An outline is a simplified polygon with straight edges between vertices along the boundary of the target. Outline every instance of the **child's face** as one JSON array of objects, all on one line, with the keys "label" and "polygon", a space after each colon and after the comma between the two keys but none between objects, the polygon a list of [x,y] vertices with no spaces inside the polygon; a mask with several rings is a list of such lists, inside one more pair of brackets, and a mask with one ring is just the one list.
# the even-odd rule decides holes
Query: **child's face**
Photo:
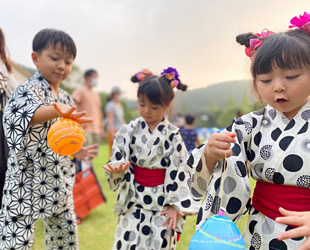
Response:
[{"label": "child's face", "polygon": [[297,69],[293,70],[284,70],[277,67],[272,72],[265,74],[261,74],[257,75],[255,82],[257,91],[261,99],[277,110],[282,112],[288,117],[286,118],[292,119],[305,104],[307,101],[310,94],[310,72],[306,70]]},{"label": "child's face", "polygon": [[45,49],[39,54],[35,52],[32,53],[32,58],[34,63],[42,75],[50,84],[58,86],[60,82],[61,82],[67,78],[71,71],[74,58],[70,55],[64,51],[60,43],[59,43],[54,47],[50,46],[49,48]]},{"label": "child's face", "polygon": [[160,122],[163,118],[165,114],[165,112],[167,108],[160,105],[151,103],[145,96],[139,96],[138,101],[138,109],[139,113],[145,120],[148,124],[156,124]]}]

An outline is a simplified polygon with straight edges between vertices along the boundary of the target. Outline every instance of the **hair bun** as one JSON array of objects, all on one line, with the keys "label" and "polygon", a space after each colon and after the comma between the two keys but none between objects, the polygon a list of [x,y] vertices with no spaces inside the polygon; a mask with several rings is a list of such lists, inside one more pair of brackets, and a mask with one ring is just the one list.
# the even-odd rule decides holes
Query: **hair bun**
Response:
[{"label": "hair bun", "polygon": [[249,47],[250,39],[254,38],[258,38],[259,37],[255,34],[251,32],[247,32],[249,33],[244,33],[237,36],[236,37],[236,42],[240,44],[240,45],[244,45],[245,47]]},{"label": "hair bun", "polygon": [[186,91],[188,86],[180,82],[177,87],[177,89],[181,90],[182,91]]},{"label": "hair bun", "polygon": [[136,75],[135,75],[131,77],[131,81],[134,83],[140,82],[139,81],[139,80]]},{"label": "hair bun", "polygon": [[133,76],[132,75],[131,81],[135,83],[140,82],[141,82],[147,77],[153,74],[152,73],[152,72],[147,69],[143,69],[143,70],[139,72]]}]

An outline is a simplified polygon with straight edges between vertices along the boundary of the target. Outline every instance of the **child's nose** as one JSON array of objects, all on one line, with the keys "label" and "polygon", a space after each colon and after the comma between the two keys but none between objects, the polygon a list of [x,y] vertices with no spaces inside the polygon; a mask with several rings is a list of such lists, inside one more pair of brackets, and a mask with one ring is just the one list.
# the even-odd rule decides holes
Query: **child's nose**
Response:
[{"label": "child's nose", "polygon": [[145,110],[147,114],[149,114],[151,110],[150,108],[149,109],[147,106]]},{"label": "child's nose", "polygon": [[61,60],[59,60],[58,64],[58,68],[63,69],[64,69],[65,65],[65,62]]},{"label": "child's nose", "polygon": [[285,91],[286,87],[284,81],[281,79],[278,79],[274,80],[274,88],[273,88],[275,92],[281,92]]}]

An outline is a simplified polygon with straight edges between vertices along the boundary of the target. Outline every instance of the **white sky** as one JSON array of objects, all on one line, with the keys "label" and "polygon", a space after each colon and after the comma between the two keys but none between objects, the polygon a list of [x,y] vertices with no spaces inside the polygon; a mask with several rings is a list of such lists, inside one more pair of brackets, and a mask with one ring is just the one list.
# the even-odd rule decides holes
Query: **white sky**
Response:
[{"label": "white sky", "polygon": [[215,83],[228,80],[245,79],[250,79],[249,69],[250,61],[244,53],[244,48],[235,42],[235,36],[248,31],[259,32],[265,28],[275,31],[282,31],[287,29],[291,18],[310,10],[305,8],[309,5],[309,0],[297,0],[293,1],[281,0],[168,0],[9,0],[1,2],[0,15],[0,26],[5,33],[7,46],[12,60],[24,65],[33,67],[31,57],[32,39],[37,32],[44,28],[56,28],[66,31],[75,41],[77,48],[77,57],[75,62],[83,71],[89,68],[97,69],[100,77],[98,91],[109,92],[114,85],[120,86],[125,92],[125,97],[135,98],[137,87],[130,82],[130,77],[143,68],[148,68],[156,74],[160,74],[161,70],[169,66],[176,67],[181,75],[181,80],[193,88],[203,87]]}]

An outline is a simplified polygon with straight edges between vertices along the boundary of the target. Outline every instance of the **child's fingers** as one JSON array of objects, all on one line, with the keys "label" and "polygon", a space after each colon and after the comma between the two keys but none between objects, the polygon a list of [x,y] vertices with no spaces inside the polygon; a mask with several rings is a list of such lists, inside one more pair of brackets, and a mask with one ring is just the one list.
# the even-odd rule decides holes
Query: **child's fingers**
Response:
[{"label": "child's fingers", "polygon": [[290,216],[286,217],[280,217],[276,218],[276,222],[281,224],[292,225],[298,226],[302,226],[304,221],[302,218],[303,217],[295,216]]},{"label": "child's fingers", "polygon": [[175,230],[177,223],[177,215],[175,219],[174,217],[173,224],[173,229]]},{"label": "child's fingers", "polygon": [[278,240],[282,241],[283,240],[293,238],[301,237],[306,235],[306,234],[305,230],[301,227],[297,227],[299,228],[292,229],[283,233],[282,233],[277,236]]},{"label": "child's fingers", "polygon": [[171,229],[173,225],[173,221],[172,218],[169,217],[170,221],[169,219],[169,225],[167,226],[167,230]]},{"label": "child's fingers", "polygon": [[84,148],[88,150],[93,149],[98,147],[98,144],[94,144],[90,145]]},{"label": "child's fingers", "polygon": [[86,115],[86,111],[81,111],[83,112],[77,112],[73,114],[72,114],[75,119],[81,118],[82,117]]},{"label": "child's fingers", "polygon": [[214,149],[212,154],[214,157],[215,158],[220,159],[231,157],[233,154],[232,149],[225,150],[219,149]]},{"label": "child's fingers", "polygon": [[69,109],[65,111],[60,109],[58,112],[61,114],[62,114],[63,117],[71,117],[73,113],[76,109],[75,105],[74,107],[70,107]]},{"label": "child's fingers", "polygon": [[129,161],[125,163],[127,164],[124,165],[124,170],[125,170],[130,166],[131,162]]},{"label": "child's fingers", "polygon": [[84,118],[80,118],[76,120],[78,123],[82,124],[94,122],[93,121],[92,119],[83,117]]},{"label": "child's fingers", "polygon": [[104,165],[103,168],[109,172],[111,172],[112,171],[110,167],[108,165]]},{"label": "child's fingers", "polygon": [[96,153],[98,153],[98,149],[90,149],[92,150],[87,150],[87,152],[91,154]]},{"label": "child's fingers", "polygon": [[104,165],[110,170],[107,171],[111,171],[110,172],[114,170],[115,168],[115,167],[108,163],[109,164]]},{"label": "child's fingers", "polygon": [[184,213],[179,211],[178,214],[179,216],[184,217],[185,216]]},{"label": "child's fingers", "polygon": [[226,133],[221,133],[213,134],[216,136],[214,136],[217,141],[221,141],[231,143],[235,143],[236,141],[234,137],[237,135],[234,133],[228,132]]},{"label": "child's fingers", "polygon": [[236,137],[236,133],[232,132],[227,132],[222,134],[225,134],[231,137],[232,138]]},{"label": "child's fingers", "polygon": [[303,212],[298,212],[287,210],[281,207],[280,206],[279,211],[283,216],[302,216],[303,214]]},{"label": "child's fingers", "polygon": [[88,154],[88,157],[92,159],[96,157],[96,155],[94,154]]},{"label": "child's fingers", "polygon": [[216,147],[219,149],[226,150],[230,149],[231,145],[230,143],[221,141],[217,141]]},{"label": "child's fingers", "polygon": [[[163,226],[165,226],[169,220],[171,218],[167,217],[166,218],[164,222],[163,221]],[[163,212],[163,213],[160,214],[162,215],[167,214]]]}]

